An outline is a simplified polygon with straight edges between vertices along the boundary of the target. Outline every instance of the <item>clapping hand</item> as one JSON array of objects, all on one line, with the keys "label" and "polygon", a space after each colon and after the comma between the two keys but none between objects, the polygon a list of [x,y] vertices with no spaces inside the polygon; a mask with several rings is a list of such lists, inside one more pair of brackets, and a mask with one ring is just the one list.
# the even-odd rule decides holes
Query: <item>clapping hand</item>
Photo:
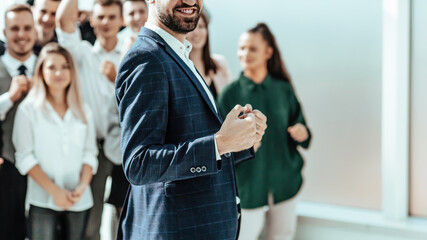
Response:
[{"label": "clapping hand", "polygon": [[297,142],[301,143],[307,140],[309,136],[307,129],[303,124],[299,123],[298,123],[293,126],[287,128],[288,132],[292,138],[293,139]]}]

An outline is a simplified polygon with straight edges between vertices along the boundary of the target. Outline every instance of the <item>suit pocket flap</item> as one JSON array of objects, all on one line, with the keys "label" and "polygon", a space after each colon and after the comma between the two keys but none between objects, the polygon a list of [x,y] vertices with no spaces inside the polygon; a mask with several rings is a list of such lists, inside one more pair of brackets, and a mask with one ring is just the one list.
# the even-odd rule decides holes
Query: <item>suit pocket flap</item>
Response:
[{"label": "suit pocket flap", "polygon": [[201,192],[210,191],[212,188],[212,181],[211,176],[203,176],[201,177],[193,178],[191,179],[181,180],[170,182],[166,182],[164,186],[165,191],[165,195],[168,197],[179,196],[197,193]]}]

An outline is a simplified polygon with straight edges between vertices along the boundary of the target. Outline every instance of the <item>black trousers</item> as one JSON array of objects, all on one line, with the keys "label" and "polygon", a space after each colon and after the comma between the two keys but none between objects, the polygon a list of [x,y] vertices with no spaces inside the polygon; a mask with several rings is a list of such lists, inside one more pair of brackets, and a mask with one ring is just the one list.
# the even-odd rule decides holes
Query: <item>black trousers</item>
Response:
[{"label": "black trousers", "polygon": [[[30,240],[52,240],[56,239],[67,240],[81,240],[83,237],[86,228],[87,218],[89,210],[77,212],[67,211],[55,211],[50,209],[37,207],[31,205],[29,210]],[[62,235],[58,237],[55,237],[57,233],[56,232],[58,224],[61,227]]]},{"label": "black trousers", "polygon": [[27,231],[25,212],[25,201],[27,185],[27,177],[21,175],[13,164],[6,160],[0,167],[0,240],[24,240],[26,236]]}]

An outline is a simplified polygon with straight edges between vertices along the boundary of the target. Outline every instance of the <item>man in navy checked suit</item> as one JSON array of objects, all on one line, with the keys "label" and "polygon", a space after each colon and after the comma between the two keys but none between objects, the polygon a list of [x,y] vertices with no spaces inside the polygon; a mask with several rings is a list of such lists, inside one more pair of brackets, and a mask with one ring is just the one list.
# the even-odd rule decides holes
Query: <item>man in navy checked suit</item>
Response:
[{"label": "man in navy checked suit", "polygon": [[250,105],[234,107],[222,123],[211,93],[188,57],[192,45],[185,38],[187,32],[191,31],[196,27],[204,0],[149,0],[149,16],[146,26],[141,29],[138,39],[122,61],[116,81],[116,93],[122,130],[122,147],[124,172],[131,185],[128,192],[119,225],[118,239],[159,240],[166,239],[233,240],[237,238],[239,225],[238,202],[234,171],[234,164],[253,157],[252,146],[261,139],[266,127],[266,117],[260,112],[252,109]]}]

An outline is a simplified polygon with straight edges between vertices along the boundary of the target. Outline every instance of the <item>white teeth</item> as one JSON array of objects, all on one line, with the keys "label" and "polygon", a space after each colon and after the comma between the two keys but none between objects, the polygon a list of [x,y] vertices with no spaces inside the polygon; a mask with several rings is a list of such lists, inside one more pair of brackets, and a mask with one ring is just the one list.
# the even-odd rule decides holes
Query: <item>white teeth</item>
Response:
[{"label": "white teeth", "polygon": [[194,11],[190,9],[188,10],[179,10],[182,12],[186,14],[192,14],[193,12]]}]

